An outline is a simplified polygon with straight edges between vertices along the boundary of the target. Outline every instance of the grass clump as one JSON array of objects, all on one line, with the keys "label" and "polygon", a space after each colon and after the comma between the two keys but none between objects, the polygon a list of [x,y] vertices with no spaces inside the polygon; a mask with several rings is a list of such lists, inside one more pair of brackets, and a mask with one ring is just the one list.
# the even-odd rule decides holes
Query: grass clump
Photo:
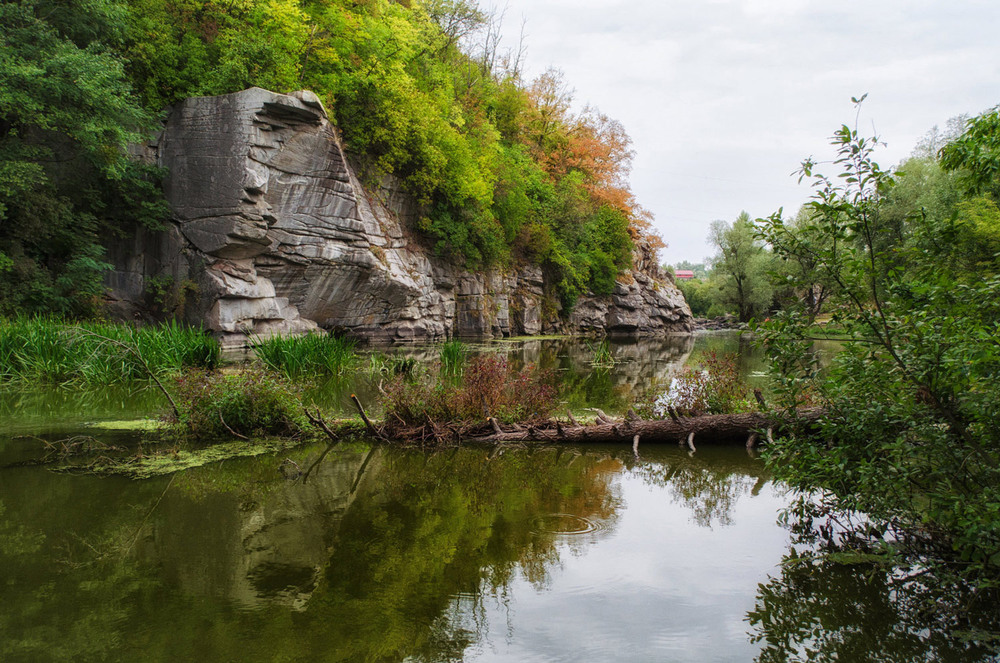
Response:
[{"label": "grass clump", "polygon": [[159,377],[178,373],[186,368],[215,368],[220,363],[221,351],[217,341],[203,330],[174,323],[139,328],[124,324],[100,322],[70,324],[56,318],[36,317],[20,317],[12,319],[0,319],[0,381],[28,381],[57,384],[118,384],[150,379],[150,372]]},{"label": "grass clump", "polygon": [[202,371],[189,371],[175,381],[174,390],[180,414],[179,421],[187,434],[196,439],[213,440],[237,437],[245,439],[256,437],[298,437],[310,430],[310,425],[304,415],[298,389],[284,378],[274,373],[258,369],[249,369],[234,373],[213,373]]},{"label": "grass clump", "polygon": [[614,357],[608,338],[603,340],[595,346],[588,343],[588,347],[593,353],[593,357],[590,363],[596,369],[608,369],[614,367],[618,362]]},{"label": "grass clump", "polygon": [[505,357],[493,353],[469,358],[460,382],[441,380],[435,383],[399,377],[386,389],[385,420],[388,425],[423,426],[427,421],[451,424],[473,424],[485,422],[490,416],[502,423],[529,422],[547,418],[556,404],[557,392],[552,375],[531,366],[518,370],[509,365]]},{"label": "grass clump", "polygon": [[266,338],[254,337],[250,344],[258,360],[266,367],[292,378],[309,376],[340,375],[358,366],[360,362],[355,340],[326,334],[310,334],[295,337],[277,336]]}]

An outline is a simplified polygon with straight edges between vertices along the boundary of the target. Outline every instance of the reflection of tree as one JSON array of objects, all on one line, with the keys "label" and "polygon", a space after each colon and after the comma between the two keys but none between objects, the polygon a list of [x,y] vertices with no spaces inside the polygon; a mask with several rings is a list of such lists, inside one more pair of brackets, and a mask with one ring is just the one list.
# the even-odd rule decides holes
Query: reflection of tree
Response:
[{"label": "reflection of tree", "polygon": [[[234,659],[342,661],[459,660],[480,627],[451,608],[459,601],[478,603],[483,591],[502,590],[516,573],[542,584],[559,557],[559,536],[538,530],[539,516],[568,512],[610,529],[621,501],[613,486],[622,463],[602,457],[549,449],[508,450],[492,457],[488,449],[464,448],[431,453],[380,449],[357,481],[364,451],[354,450],[306,483],[286,482],[274,471],[275,459],[236,462],[179,475],[171,486],[165,481],[128,484],[127,497],[109,497],[123,485],[93,478],[56,500],[30,497],[29,481],[12,489],[20,507],[14,525],[0,525],[5,584],[0,585],[0,661],[112,660],[229,660]],[[24,528],[36,507],[59,515],[40,532]],[[81,519],[80,490],[90,488],[100,511]],[[294,605],[280,598],[295,583],[303,602]],[[253,610],[237,609],[247,592],[258,593]]]},{"label": "reflection of tree", "polygon": [[907,581],[892,568],[867,564],[845,564],[797,558],[793,553],[784,559],[781,575],[759,586],[756,606],[748,615],[753,641],[762,643],[762,650],[755,660],[759,663],[782,663],[788,661],[877,661],[881,662],[944,661],[992,661],[989,651],[964,639],[961,634],[979,628],[996,631],[1000,624],[995,606],[979,613],[981,624],[960,623],[950,606],[974,598],[943,580],[926,574]]},{"label": "reflection of tree", "polygon": [[[1000,646],[1000,597],[995,589],[978,588],[973,592],[944,566],[926,567],[918,557],[908,558],[902,550],[885,542],[893,540],[884,527],[862,515],[843,512],[821,495],[800,495],[786,510],[782,518],[793,537],[789,552],[782,560],[780,575],[758,586],[756,607],[746,616],[752,627],[751,641],[764,643],[757,663],[777,663],[788,661],[870,660],[875,661],[970,661],[993,660]],[[992,652],[978,644],[993,642]]]},{"label": "reflection of tree", "polygon": [[672,495],[676,503],[682,504],[691,510],[693,521],[702,527],[711,527],[714,523],[724,526],[732,524],[732,511],[740,497],[749,493],[755,494],[770,479],[761,462],[753,460],[740,450],[728,449],[704,449],[692,455],[681,449],[661,449],[651,452],[644,452],[641,460],[632,467],[632,471],[649,483],[666,488]]},{"label": "reflection of tree", "polygon": [[369,660],[398,660],[410,655],[438,661],[442,652],[460,653],[471,636],[462,623],[443,623],[454,596],[477,596],[484,582],[489,589],[503,588],[518,568],[533,582],[544,582],[548,567],[559,560],[554,536],[537,531],[538,516],[554,512],[572,513],[594,521],[612,521],[619,501],[609,488],[614,469],[587,456],[581,459],[554,450],[510,452],[491,459],[480,449],[460,449],[427,456],[419,453],[393,453],[366,495],[359,496],[344,519],[322,586],[316,591],[309,609],[328,624],[324,638],[335,637],[353,657]]},{"label": "reflection of tree", "polygon": [[[120,558],[120,541],[105,535],[91,540],[73,539],[58,542],[38,529],[5,518],[4,507],[0,502],[0,568],[4,569],[0,586],[0,659],[6,663],[21,661],[81,661],[116,660],[122,637],[121,625],[132,613],[136,604],[155,587],[155,582],[139,570],[134,560]],[[112,531],[121,535],[125,531],[113,526]]]}]

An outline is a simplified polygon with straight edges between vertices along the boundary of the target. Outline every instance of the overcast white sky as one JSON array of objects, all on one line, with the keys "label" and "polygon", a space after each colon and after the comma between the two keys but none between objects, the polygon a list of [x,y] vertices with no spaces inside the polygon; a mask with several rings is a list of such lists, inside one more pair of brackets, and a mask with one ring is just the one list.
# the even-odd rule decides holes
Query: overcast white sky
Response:
[{"label": "overcast white sky", "polygon": [[879,161],[884,166],[900,162],[928,130],[961,113],[974,115],[1000,102],[1000,1],[996,0],[565,0],[508,0],[504,33],[508,42],[516,41],[522,17],[526,19],[527,73],[529,79],[551,66],[562,69],[580,107],[589,102],[625,124],[636,152],[631,181],[639,201],[656,215],[656,227],[670,246],[660,255],[668,264],[687,259],[697,262],[712,253],[704,238],[713,219],[733,220],[744,209],[757,218],[782,208],[793,214],[811,193],[790,176],[804,157],[830,158],[829,136],[843,123],[853,124],[855,112],[849,98],[869,93],[862,111],[862,128],[874,128],[888,144]]}]

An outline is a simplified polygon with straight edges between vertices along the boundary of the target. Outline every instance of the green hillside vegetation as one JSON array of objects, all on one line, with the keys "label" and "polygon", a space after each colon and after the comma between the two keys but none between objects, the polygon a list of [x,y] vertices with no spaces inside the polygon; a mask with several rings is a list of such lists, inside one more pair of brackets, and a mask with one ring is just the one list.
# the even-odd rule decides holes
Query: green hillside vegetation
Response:
[{"label": "green hillside vegetation", "polygon": [[617,274],[630,266],[633,243],[641,237],[658,242],[649,232],[649,214],[637,204],[626,183],[633,151],[622,125],[591,107],[573,113],[571,91],[558,71],[550,70],[532,81],[522,80],[520,53],[500,49],[499,20],[472,0],[364,0],[28,0],[0,5],[0,190],[0,312],[45,311],[78,316],[93,314],[99,307],[104,270],[102,239],[140,223],[156,229],[169,214],[159,193],[159,173],[128,158],[128,146],[150,135],[163,108],[186,97],[229,93],[257,85],[280,93],[309,88],[322,97],[367,183],[389,174],[397,175],[423,208],[418,230],[440,255],[475,269],[529,262],[544,266],[563,304],[569,307],[582,292],[610,293]]}]

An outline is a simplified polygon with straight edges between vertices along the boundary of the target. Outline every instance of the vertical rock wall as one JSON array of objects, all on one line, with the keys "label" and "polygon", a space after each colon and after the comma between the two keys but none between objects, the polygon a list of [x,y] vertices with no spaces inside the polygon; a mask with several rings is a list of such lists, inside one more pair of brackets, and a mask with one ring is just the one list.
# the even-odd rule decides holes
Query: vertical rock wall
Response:
[{"label": "vertical rock wall", "polygon": [[363,338],[386,341],[552,333],[652,333],[690,330],[692,316],[679,291],[658,273],[652,252],[637,250],[635,270],[620,281],[611,297],[583,297],[568,318],[558,316],[539,267],[529,266],[509,272],[470,273],[434,257],[408,229],[417,209],[390,179],[378,193],[366,190],[360,183],[318,98],[306,90],[285,96],[256,88],[233,94],[189,99],[172,108],[159,139],[148,147],[148,157],[169,170],[164,189],[175,216],[167,233],[143,233],[115,244],[110,251],[117,267],[108,285],[126,311],[149,297],[150,279],[189,286],[184,308],[187,319],[235,339],[245,334],[302,333],[322,327],[339,329]]}]

